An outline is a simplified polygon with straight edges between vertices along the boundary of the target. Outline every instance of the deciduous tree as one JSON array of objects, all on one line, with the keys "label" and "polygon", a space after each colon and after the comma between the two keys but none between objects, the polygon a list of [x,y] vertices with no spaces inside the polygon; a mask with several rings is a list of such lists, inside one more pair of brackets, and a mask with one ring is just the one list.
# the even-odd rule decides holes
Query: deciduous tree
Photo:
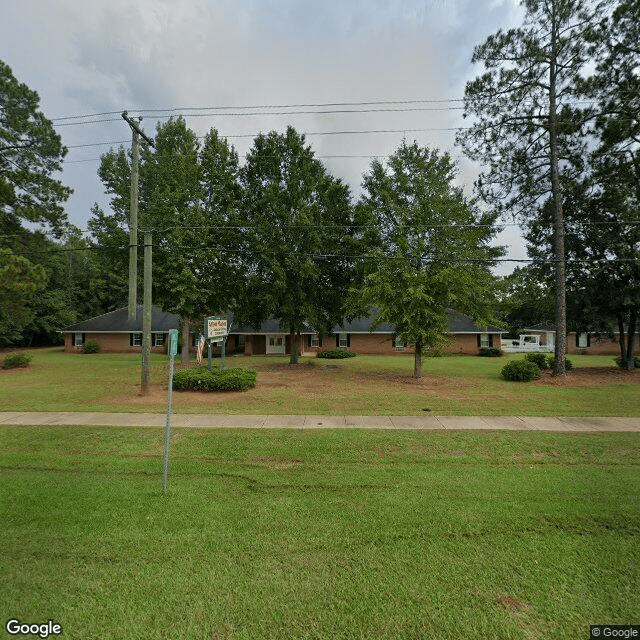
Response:
[{"label": "deciduous tree", "polygon": [[330,176],[300,134],[289,126],[284,134],[273,132],[257,136],[240,173],[242,189],[242,213],[246,220],[247,230],[243,251],[248,276],[247,295],[238,316],[256,326],[269,316],[277,318],[289,331],[291,343],[291,363],[298,361],[300,331],[309,324],[320,332],[326,332],[345,318],[348,283],[355,273],[350,255],[358,242],[348,188],[341,181]]},{"label": "deciduous tree", "polygon": [[371,251],[372,260],[362,289],[353,291],[354,297],[366,308],[377,308],[378,313],[374,326],[384,321],[395,325],[397,337],[404,342],[413,344],[415,349],[414,377],[422,376],[422,354],[427,350],[441,347],[448,339],[448,310],[453,309],[469,314],[480,324],[487,324],[490,319],[495,297],[496,280],[489,270],[503,250],[489,245],[496,232],[496,214],[480,212],[453,183],[456,173],[455,165],[448,154],[404,142],[384,165],[375,159],[363,181],[364,192],[360,206],[367,210],[378,231],[377,247]]}]

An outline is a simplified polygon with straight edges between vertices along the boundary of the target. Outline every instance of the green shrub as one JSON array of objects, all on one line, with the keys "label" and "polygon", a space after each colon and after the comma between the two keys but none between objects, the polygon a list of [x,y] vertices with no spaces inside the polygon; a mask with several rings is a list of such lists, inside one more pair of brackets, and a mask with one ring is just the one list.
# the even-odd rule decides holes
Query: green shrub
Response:
[{"label": "green shrub", "polygon": [[[552,369],[554,368],[555,364],[555,356],[553,355],[548,355],[546,360],[547,364],[547,368]],[[573,369],[573,365],[572,361],[567,358],[565,358],[565,370],[568,371]]]},{"label": "green shrub", "polygon": [[86,342],[82,345],[82,354],[92,354],[99,353],[100,349],[99,344],[95,339],[90,341]]},{"label": "green shrub", "polygon": [[317,358],[334,359],[342,359],[355,357],[356,353],[343,349],[334,349],[330,350],[317,351]]},{"label": "green shrub", "polygon": [[544,353],[539,353],[527,353],[524,357],[525,361],[534,363],[539,369],[543,370],[548,368],[548,364],[547,357]]},{"label": "green shrub", "polygon": [[[613,359],[618,367],[622,367],[623,366],[622,361],[622,357],[618,356]],[[634,356],[634,367],[636,368],[640,368],[640,357],[636,356]]]},{"label": "green shrub", "polygon": [[207,391],[243,391],[255,386],[257,377],[257,371],[243,368],[223,369],[216,368],[209,372],[206,366],[181,370],[174,373],[173,380],[173,385],[176,390]]},{"label": "green shrub", "polygon": [[503,356],[502,350],[496,348],[488,347],[481,347],[478,355],[482,357],[499,357]]},{"label": "green shrub", "polygon": [[16,353],[5,357],[3,361],[3,368],[6,369],[22,367],[27,367],[31,361],[33,357],[20,353]]},{"label": "green shrub", "polygon": [[541,372],[539,367],[533,362],[525,360],[515,360],[506,364],[502,369],[501,374],[506,380],[527,382],[539,378]]}]

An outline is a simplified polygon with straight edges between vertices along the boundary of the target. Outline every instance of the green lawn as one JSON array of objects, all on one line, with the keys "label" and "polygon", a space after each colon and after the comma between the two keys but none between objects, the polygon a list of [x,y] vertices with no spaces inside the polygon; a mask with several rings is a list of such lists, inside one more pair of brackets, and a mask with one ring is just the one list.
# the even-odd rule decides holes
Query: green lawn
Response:
[{"label": "green lawn", "polygon": [[1,596],[3,620],[54,621],[62,625],[65,639],[129,639],[402,638],[566,639],[587,638],[589,623],[635,623],[640,609],[640,439],[639,434],[397,431],[174,430],[168,497],[161,494],[162,430],[76,427],[0,427]]},{"label": "green lawn", "polygon": [[[187,413],[352,415],[421,415],[427,409],[434,415],[509,415],[640,416],[640,376],[631,374],[586,385],[571,383],[576,376],[570,373],[565,385],[507,382],[500,377],[500,370],[509,359],[523,357],[484,358],[469,356],[453,356],[424,359],[424,376],[419,382],[411,378],[413,360],[410,355],[360,357],[333,362],[305,357],[298,368],[288,368],[286,357],[229,357],[229,365],[258,368],[258,386],[248,392],[219,394],[174,393],[174,411]],[[60,348],[30,350],[34,360],[28,369],[0,370],[0,410],[67,411],[142,411],[165,412],[166,404],[167,356],[152,355],[152,394],[147,398],[140,398],[140,356],[115,354],[64,354]],[[571,356],[577,371],[595,367],[613,367],[612,356]]]}]

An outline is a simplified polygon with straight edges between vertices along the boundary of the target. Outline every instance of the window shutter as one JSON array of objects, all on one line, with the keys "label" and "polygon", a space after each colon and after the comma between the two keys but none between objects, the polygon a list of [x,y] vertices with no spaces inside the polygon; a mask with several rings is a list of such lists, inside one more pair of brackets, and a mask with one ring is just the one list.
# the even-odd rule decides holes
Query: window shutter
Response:
[{"label": "window shutter", "polygon": [[347,333],[347,348],[351,347],[350,346],[350,335],[351,334]]},{"label": "window shutter", "polygon": [[239,335],[235,335],[234,337],[235,347],[237,350],[239,347]]},{"label": "window shutter", "polygon": [[395,332],[392,336],[392,345],[394,349],[396,346],[396,335]]},{"label": "window shutter", "polygon": [[319,336],[319,347],[322,347],[323,343],[323,339],[322,336]]},{"label": "window shutter", "polygon": [[477,334],[477,346],[480,347],[481,347],[481,334]]},{"label": "window shutter", "polygon": [[580,335],[578,331],[576,331],[575,334],[575,346],[578,347],[579,347],[579,335]]},{"label": "window shutter", "polygon": [[336,347],[337,349],[340,345],[339,344],[339,333],[336,333]]},{"label": "window shutter", "polygon": [[489,347],[493,347],[493,334],[489,334]]},{"label": "window shutter", "polygon": [[130,346],[134,346],[134,339],[133,341],[134,334],[132,333],[130,333]]},{"label": "window shutter", "polygon": [[83,345],[85,344],[86,335],[87,334],[83,333],[82,334],[81,340]]},{"label": "window shutter", "polygon": [[312,336],[310,333],[307,337],[308,347],[311,348],[312,344]]},{"label": "window shutter", "polygon": [[590,347],[590,333],[587,333],[587,347]]}]

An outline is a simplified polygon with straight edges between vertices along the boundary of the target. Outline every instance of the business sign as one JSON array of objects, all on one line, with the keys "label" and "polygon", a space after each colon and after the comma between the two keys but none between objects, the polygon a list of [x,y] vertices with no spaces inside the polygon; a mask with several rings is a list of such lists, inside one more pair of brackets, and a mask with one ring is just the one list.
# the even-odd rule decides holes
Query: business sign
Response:
[{"label": "business sign", "polygon": [[227,327],[228,325],[227,318],[219,316],[213,316],[207,318],[205,325],[205,330],[207,339],[216,339],[223,338],[228,334]]}]

